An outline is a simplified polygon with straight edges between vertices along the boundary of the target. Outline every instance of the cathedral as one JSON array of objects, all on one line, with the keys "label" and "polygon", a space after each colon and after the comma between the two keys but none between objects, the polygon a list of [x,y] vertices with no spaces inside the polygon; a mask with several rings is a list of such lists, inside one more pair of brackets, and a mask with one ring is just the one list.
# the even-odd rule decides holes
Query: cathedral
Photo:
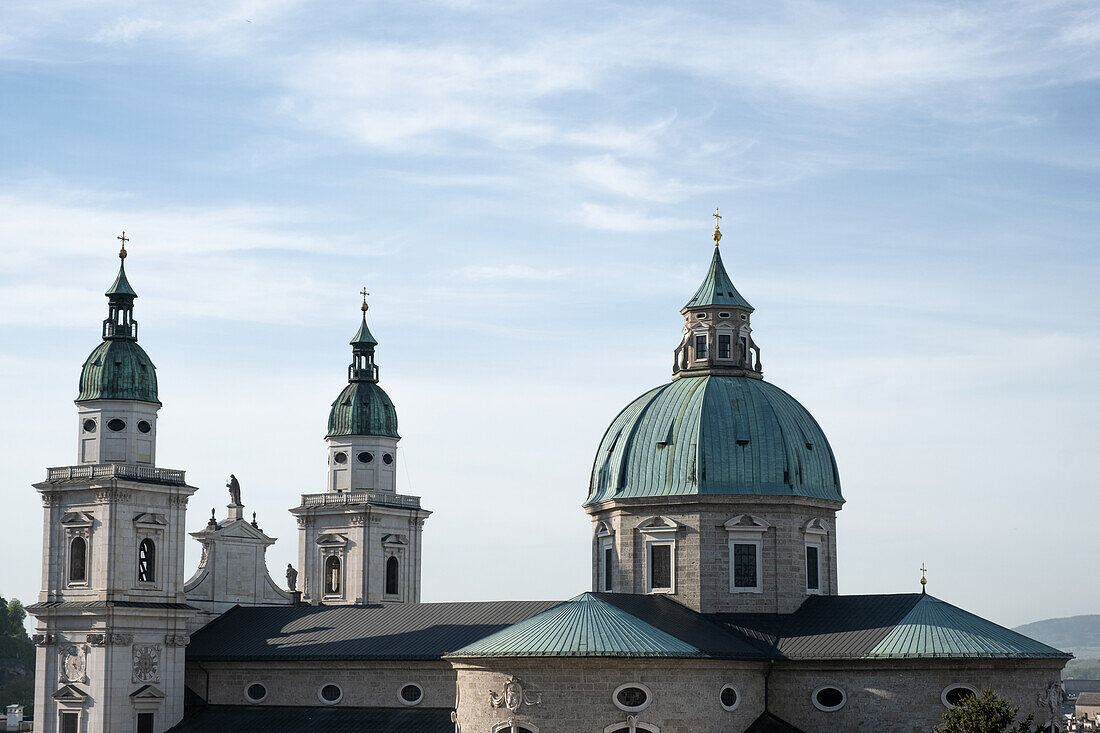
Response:
[{"label": "cathedral", "polygon": [[396,492],[400,459],[397,409],[381,385],[365,297],[343,388],[332,404],[327,426],[327,484],[289,508],[298,525],[297,567],[287,567],[285,586],[272,578],[264,558],[272,540],[247,513],[236,478],[230,477],[227,512],[190,518],[202,557],[188,580],[184,568],[188,500],[195,491],[183,471],[157,465],[158,383],[154,363],[139,344],[134,291],[125,272],[125,238],[99,342],[82,366],[76,403],[77,455],[70,465],[48,468],[37,489],[44,506],[41,594],[28,611],[36,617],[35,731],[42,733],[284,732],[529,733],[928,731],[963,697],[991,687],[1053,729],[1060,727],[1060,672],[1070,656],[924,593],[881,595],[840,595],[835,519],[844,504],[836,458],[819,423],[794,397],[764,379],[761,349],[752,328],[753,308],[734,286],[723,262],[716,225],[712,258],[701,284],[681,310],[684,326],[673,354],[671,380],[632,400],[613,418],[596,450],[584,508],[591,520],[591,588],[565,601],[421,602],[422,532],[431,513],[418,497]]}]

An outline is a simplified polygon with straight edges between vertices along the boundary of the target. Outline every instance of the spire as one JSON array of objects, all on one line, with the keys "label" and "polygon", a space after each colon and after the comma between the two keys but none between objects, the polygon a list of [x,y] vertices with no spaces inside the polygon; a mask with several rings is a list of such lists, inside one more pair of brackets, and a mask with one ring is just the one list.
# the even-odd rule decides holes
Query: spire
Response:
[{"label": "spire", "polygon": [[695,294],[682,310],[699,307],[716,306],[726,306],[743,308],[752,311],[752,306],[738,293],[725,269],[719,249],[719,245],[722,235],[718,222],[722,218],[716,207],[715,213],[711,215],[715,218],[715,227],[712,237],[715,248],[710,267],[704,279]]},{"label": "spire", "polygon": [[369,294],[364,287],[361,292],[363,299],[361,307],[362,315],[361,325],[350,343],[353,353],[353,360],[348,369],[349,382],[363,381],[378,382],[378,368],[374,361],[374,355],[375,347],[378,343],[371,333],[367,324],[366,318],[369,307],[365,299]]},{"label": "spire", "polygon": [[124,264],[127,253],[125,247],[129,239],[124,232],[118,238],[122,243],[119,253],[120,268],[115,280],[105,294],[109,302],[108,317],[103,322],[103,340],[120,339],[137,339],[137,323],[132,316],[134,299],[138,296],[129,283],[125,273]]}]

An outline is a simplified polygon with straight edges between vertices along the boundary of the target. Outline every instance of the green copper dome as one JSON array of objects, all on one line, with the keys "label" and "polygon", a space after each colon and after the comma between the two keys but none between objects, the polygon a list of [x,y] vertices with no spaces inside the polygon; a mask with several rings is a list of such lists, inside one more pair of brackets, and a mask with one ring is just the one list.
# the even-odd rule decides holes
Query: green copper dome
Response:
[{"label": "green copper dome", "polygon": [[333,402],[328,421],[327,437],[351,435],[366,435],[399,438],[397,431],[397,415],[393,404],[386,392],[374,381],[355,381],[348,384],[337,399]]},{"label": "green copper dome", "polygon": [[157,380],[154,366],[144,350],[137,343],[135,339],[107,339],[96,347],[84,363],[80,377],[78,402],[103,399],[134,400],[159,404]]},{"label": "green copper dome", "polygon": [[792,496],[843,502],[835,459],[825,435],[809,412],[787,393],[762,379],[712,375],[680,378],[639,396],[618,415],[604,436],[595,459],[586,504],[621,498],[703,495]]}]

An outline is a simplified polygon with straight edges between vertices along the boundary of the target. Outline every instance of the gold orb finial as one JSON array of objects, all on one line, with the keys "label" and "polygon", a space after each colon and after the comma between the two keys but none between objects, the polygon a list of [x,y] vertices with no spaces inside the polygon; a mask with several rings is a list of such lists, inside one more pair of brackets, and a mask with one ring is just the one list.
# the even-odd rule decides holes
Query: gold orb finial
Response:
[{"label": "gold orb finial", "polygon": [[715,228],[713,234],[713,238],[716,248],[719,244],[722,237],[719,226],[721,217],[717,206],[713,215],[711,216],[715,217]]},{"label": "gold orb finial", "polygon": [[361,306],[361,310],[365,313],[367,312],[369,307],[367,303],[366,299],[369,294],[364,287],[361,291],[360,295],[361,294],[363,298],[363,301]]},{"label": "gold orb finial", "polygon": [[926,568],[923,562],[921,568],[922,576],[920,581],[922,588],[922,593],[925,593],[927,583],[926,574]]},{"label": "gold orb finial", "polygon": [[121,235],[115,238],[121,241],[121,247],[119,252],[119,256],[120,260],[124,260],[127,256],[126,248],[126,243],[130,240],[126,235],[124,230]]}]

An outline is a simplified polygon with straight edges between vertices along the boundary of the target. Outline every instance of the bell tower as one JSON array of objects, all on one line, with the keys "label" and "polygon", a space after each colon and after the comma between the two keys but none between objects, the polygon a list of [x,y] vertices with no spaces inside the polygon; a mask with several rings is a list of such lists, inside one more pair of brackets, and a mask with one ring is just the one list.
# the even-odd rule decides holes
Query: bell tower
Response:
[{"label": "bell tower", "polygon": [[187,499],[197,490],[186,483],[184,471],[155,467],[156,419],[160,404],[154,365],[137,342],[137,324],[133,317],[134,292],[124,270],[126,235],[121,235],[120,270],[107,294],[109,315],[103,323],[102,341],[83,364],[77,397],[78,449],[75,464],[47,469],[47,479],[33,486],[41,494],[44,508],[42,589],[38,602],[27,609],[37,618],[36,634],[35,730],[45,733],[160,733],[178,722],[183,712],[184,649],[188,641],[188,623],[195,611],[186,602],[183,586],[183,548]]},{"label": "bell tower", "polygon": [[397,414],[391,399],[378,384],[379,370],[374,358],[377,342],[367,326],[367,291],[363,289],[360,327],[351,341],[352,361],[348,368],[348,383],[331,406],[326,439],[328,450],[327,488],[323,493],[302,495],[301,505],[291,510],[299,525],[299,567],[303,580],[303,601],[328,605],[358,603],[416,603],[420,598],[421,539],[423,522],[432,513],[421,508],[420,497],[396,493],[398,454]]}]

